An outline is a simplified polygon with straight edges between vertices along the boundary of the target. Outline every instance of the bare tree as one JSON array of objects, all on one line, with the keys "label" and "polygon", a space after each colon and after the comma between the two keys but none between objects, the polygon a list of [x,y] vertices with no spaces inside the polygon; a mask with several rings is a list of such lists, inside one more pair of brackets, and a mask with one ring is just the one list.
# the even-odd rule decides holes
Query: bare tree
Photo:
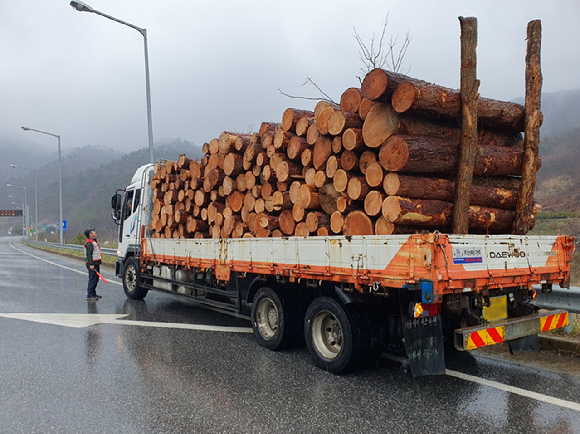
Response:
[{"label": "bare tree", "polygon": [[[389,42],[385,42],[385,36],[388,23],[389,14],[387,13],[383,26],[380,38],[376,41],[374,32],[369,45],[365,44],[354,26],[354,36],[359,46],[359,57],[365,66],[359,70],[363,77],[374,68],[386,68],[393,72],[408,74],[412,66],[403,71],[403,61],[411,41],[410,30],[406,33],[404,41],[397,51],[399,36],[391,36]],[[301,86],[309,85],[314,86],[321,96],[317,97],[306,97],[291,95],[278,88],[278,92],[288,98],[321,101],[322,100],[333,103],[337,103],[322,90],[312,78],[307,76],[305,81]],[[358,80],[362,83],[362,76],[357,76]]]},{"label": "bare tree", "polygon": [[333,99],[324,92],[311,78],[307,76],[305,82],[300,86],[302,87],[307,85],[311,85],[315,87],[321,96],[319,97],[305,97],[295,96],[288,94],[284,92],[279,88],[278,89],[281,94],[289,98],[311,100],[320,101],[322,100],[334,103],[337,103]]},{"label": "bare tree", "polygon": [[[405,38],[398,50],[397,45],[399,41],[399,34],[395,37],[391,35],[390,40],[386,43],[385,38],[389,20],[389,13],[387,13],[380,37],[377,42],[374,32],[372,36],[369,44],[365,44],[354,26],[354,36],[359,46],[359,57],[365,66],[360,69],[362,77],[373,69],[378,68],[384,68],[394,72],[408,74],[412,66],[403,71],[403,61],[412,39],[410,35],[410,30],[407,31]],[[361,77],[356,77],[362,82]]]}]

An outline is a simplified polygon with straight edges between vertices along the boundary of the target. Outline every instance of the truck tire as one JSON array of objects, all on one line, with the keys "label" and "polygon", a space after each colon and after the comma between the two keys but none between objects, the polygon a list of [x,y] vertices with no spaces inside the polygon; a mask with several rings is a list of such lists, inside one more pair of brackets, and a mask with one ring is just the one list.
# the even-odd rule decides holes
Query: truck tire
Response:
[{"label": "truck tire", "polygon": [[271,350],[277,350],[283,348],[289,348],[297,344],[302,335],[301,328],[300,306],[295,302],[285,297],[280,293],[268,287],[261,287],[253,298],[251,314],[253,333],[260,345]]},{"label": "truck tire", "polygon": [[140,268],[138,263],[135,258],[130,258],[126,261],[123,276],[123,287],[127,298],[135,300],[142,300],[147,294],[148,290],[144,288],[140,287],[139,282]]},{"label": "truck tire", "polygon": [[304,324],[304,331],[307,348],[315,364],[319,367],[331,373],[339,373],[350,369],[356,366],[363,351],[363,330],[360,323],[351,313],[347,307],[330,297],[319,297],[314,300],[307,309]]}]

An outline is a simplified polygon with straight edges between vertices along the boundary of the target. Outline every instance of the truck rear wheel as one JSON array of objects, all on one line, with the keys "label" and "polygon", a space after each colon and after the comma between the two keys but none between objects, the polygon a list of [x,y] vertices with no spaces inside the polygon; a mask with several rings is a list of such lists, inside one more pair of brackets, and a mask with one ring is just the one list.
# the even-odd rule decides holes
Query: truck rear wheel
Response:
[{"label": "truck rear wheel", "polygon": [[148,290],[139,286],[139,281],[140,269],[137,260],[134,258],[129,258],[126,262],[124,271],[123,276],[123,285],[124,291],[128,299],[140,300],[144,298],[147,294]]},{"label": "truck rear wheel", "polygon": [[315,364],[319,367],[332,373],[339,373],[355,366],[362,351],[361,345],[363,336],[361,336],[362,329],[359,323],[346,307],[330,297],[319,297],[311,303],[306,313],[304,326],[306,345]]},{"label": "truck rear wheel", "polygon": [[251,314],[253,332],[259,344],[264,347],[272,350],[293,347],[301,336],[301,319],[299,316],[300,308],[298,304],[293,301],[288,299],[276,291],[268,287],[262,287],[256,294],[253,300]]}]

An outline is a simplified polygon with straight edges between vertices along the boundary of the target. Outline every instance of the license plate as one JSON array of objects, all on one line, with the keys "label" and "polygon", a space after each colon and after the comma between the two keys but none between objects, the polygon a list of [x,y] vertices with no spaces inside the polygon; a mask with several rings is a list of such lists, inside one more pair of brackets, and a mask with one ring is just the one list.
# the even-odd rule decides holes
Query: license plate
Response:
[{"label": "license plate", "polygon": [[508,318],[507,317],[507,296],[503,296],[499,297],[494,297],[490,298],[490,303],[489,307],[483,307],[483,316],[487,321],[491,322]]}]

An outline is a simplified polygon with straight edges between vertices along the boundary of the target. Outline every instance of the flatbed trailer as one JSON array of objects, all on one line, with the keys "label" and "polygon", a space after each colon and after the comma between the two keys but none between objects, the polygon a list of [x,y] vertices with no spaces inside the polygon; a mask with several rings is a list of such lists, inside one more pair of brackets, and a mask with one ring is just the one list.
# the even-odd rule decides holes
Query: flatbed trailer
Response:
[{"label": "flatbed trailer", "polygon": [[256,339],[261,346],[273,350],[291,347],[305,342],[315,365],[336,374],[368,361],[385,351],[407,357],[413,376],[444,373],[443,340],[450,340],[458,350],[469,350],[502,342],[519,342],[540,332],[567,326],[570,318],[566,310],[541,313],[531,303],[536,293],[532,285],[541,285],[543,291],[550,291],[552,285],[569,286],[570,264],[574,251],[574,238],[566,236],[456,235],[433,232],[412,235],[338,236],[210,239],[173,239],[151,238],[148,226],[151,215],[151,189],[148,182],[153,173],[153,164],[138,169],[130,186],[113,197],[113,212],[120,224],[121,239],[116,274],[123,279],[125,294],[130,298],[142,300],[150,289],[181,295],[203,305],[216,307],[249,316]]}]

